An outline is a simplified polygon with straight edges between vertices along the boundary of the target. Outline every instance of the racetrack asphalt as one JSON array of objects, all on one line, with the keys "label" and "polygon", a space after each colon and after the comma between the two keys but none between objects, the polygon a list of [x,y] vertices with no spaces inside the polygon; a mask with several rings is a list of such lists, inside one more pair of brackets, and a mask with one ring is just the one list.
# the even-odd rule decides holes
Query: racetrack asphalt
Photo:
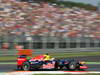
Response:
[{"label": "racetrack asphalt", "polygon": [[[16,66],[15,64],[3,64],[5,65],[1,64],[0,65],[0,72],[10,72],[17,71]],[[90,64],[86,66],[90,67],[85,71],[100,71],[100,64]]]},{"label": "racetrack asphalt", "polygon": [[[2,64],[4,63],[0,64],[0,72],[11,72],[16,71],[16,65],[14,64]],[[78,60],[82,60],[90,62],[100,62],[100,56],[90,56],[86,57],[74,57],[70,59],[73,59],[74,58]],[[89,67],[86,71],[100,71],[100,64],[87,64],[88,68]],[[5,61],[5,63],[6,63],[6,62]]]}]

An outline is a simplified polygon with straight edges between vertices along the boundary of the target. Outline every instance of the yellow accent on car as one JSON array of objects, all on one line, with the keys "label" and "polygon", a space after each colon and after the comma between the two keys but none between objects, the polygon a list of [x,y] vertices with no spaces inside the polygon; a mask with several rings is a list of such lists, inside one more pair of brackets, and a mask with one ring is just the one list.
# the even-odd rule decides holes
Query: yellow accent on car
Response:
[{"label": "yellow accent on car", "polygon": [[86,62],[80,62],[80,64],[86,64]]}]

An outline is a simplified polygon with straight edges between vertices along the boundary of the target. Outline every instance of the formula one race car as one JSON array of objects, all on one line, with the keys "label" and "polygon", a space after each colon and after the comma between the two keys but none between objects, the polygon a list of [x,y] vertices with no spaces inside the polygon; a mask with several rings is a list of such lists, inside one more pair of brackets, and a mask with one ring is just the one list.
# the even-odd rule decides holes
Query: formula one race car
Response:
[{"label": "formula one race car", "polygon": [[[17,68],[20,69],[27,71],[28,70],[38,70],[43,69],[41,70],[46,69],[50,69],[61,70],[66,69],[67,71],[67,69],[72,71],[73,70],[81,70],[82,69],[83,70],[88,68],[85,64],[85,62],[79,61],[77,61],[73,59],[54,59],[47,61],[43,61],[42,59],[44,58],[42,56],[38,56],[34,58],[32,58],[28,60],[27,61],[26,55],[21,55],[18,57],[17,64]],[[36,59],[40,57],[41,57],[41,59]]]}]

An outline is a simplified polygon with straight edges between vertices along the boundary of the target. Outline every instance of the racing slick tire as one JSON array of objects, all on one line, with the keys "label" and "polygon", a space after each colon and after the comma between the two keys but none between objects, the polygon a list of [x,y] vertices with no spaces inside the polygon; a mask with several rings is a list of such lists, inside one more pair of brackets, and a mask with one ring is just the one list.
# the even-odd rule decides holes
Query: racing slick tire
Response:
[{"label": "racing slick tire", "polygon": [[55,63],[54,69],[57,70],[58,70],[59,66],[59,64],[56,60]]},{"label": "racing slick tire", "polygon": [[17,70],[23,70],[23,67],[19,65],[17,65]]},{"label": "racing slick tire", "polygon": [[67,67],[69,71],[70,70],[73,71],[77,69],[77,62],[73,61],[69,63]]},{"label": "racing slick tire", "polygon": [[25,71],[29,71],[31,69],[30,64],[29,62],[24,62],[23,65],[23,70]]}]

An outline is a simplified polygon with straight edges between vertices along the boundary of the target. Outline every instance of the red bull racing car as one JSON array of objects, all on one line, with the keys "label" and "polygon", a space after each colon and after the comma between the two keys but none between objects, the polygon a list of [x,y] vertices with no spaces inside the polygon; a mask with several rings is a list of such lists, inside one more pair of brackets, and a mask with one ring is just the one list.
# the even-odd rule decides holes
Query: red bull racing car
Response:
[{"label": "red bull racing car", "polygon": [[60,70],[64,69],[69,70],[83,70],[88,68],[85,64],[85,62],[79,61],[72,59],[51,59],[53,60],[44,61],[42,56],[38,56],[34,58],[30,58],[32,59],[27,60],[26,55],[20,55],[17,60],[17,68],[20,69],[27,71],[28,70],[36,70],[43,69],[41,70],[46,69],[51,69]]}]

